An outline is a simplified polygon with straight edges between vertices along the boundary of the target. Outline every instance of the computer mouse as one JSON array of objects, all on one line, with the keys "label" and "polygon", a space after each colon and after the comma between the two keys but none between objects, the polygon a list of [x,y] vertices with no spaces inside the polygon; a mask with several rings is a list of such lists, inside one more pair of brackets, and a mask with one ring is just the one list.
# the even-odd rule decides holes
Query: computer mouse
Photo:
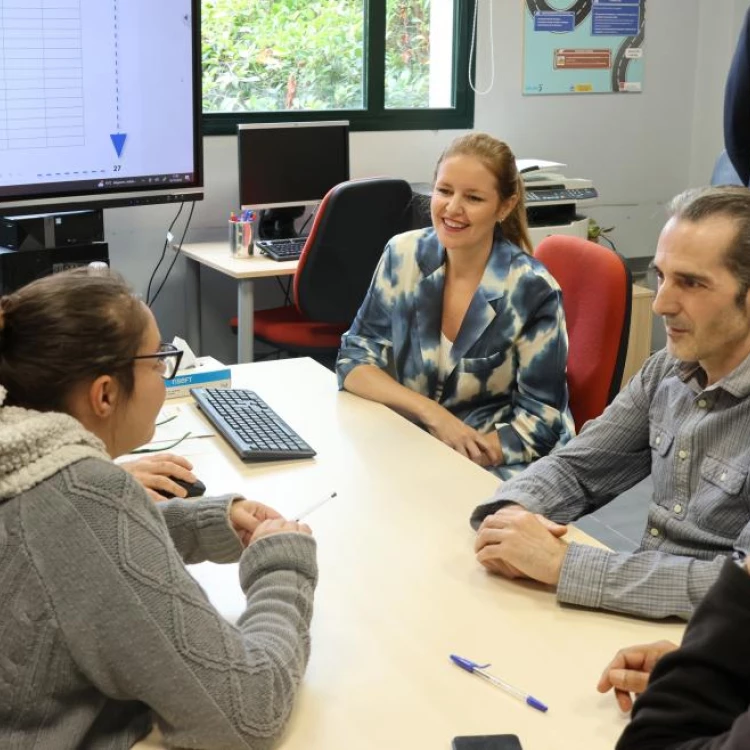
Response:
[{"label": "computer mouse", "polygon": [[[206,487],[204,483],[198,479],[192,483],[185,480],[174,477],[170,477],[170,480],[182,487],[187,491],[187,497],[190,498],[201,496],[205,493]],[[165,490],[157,489],[156,492],[167,498],[174,497]]]}]

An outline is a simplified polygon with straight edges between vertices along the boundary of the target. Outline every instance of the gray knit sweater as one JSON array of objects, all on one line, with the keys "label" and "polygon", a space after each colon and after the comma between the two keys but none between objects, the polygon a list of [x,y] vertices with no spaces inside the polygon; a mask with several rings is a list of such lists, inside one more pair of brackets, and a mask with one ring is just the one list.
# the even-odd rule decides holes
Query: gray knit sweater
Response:
[{"label": "gray knit sweater", "polygon": [[[70,416],[0,407],[0,748],[9,749],[127,748],[148,733],[156,720],[168,744],[188,748],[269,748],[284,728],[309,654],[309,625],[317,573],[313,538],[295,534],[274,535],[254,543],[244,552],[226,517],[231,497],[153,504],[133,478],[110,461],[101,442]],[[237,560],[248,607],[236,627],[221,619],[182,562]]]}]

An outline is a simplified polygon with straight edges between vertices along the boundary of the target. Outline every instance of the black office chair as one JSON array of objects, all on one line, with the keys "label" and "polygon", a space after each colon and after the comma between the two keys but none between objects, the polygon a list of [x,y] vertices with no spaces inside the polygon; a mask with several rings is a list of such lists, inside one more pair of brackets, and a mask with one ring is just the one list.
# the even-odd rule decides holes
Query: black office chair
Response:
[{"label": "black office chair", "polygon": [[302,355],[336,355],[342,333],[347,330],[360,306],[387,241],[392,237],[411,228],[411,208],[412,192],[407,181],[390,178],[369,178],[341,183],[330,190],[321,204],[309,236],[303,249],[293,281],[293,304],[256,312],[254,318],[255,338],[280,350]]}]

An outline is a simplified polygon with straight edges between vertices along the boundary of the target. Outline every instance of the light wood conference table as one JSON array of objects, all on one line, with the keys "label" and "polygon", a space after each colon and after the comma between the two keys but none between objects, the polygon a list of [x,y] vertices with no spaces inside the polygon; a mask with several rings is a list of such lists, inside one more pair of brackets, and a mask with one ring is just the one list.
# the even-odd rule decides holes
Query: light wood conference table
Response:
[{"label": "light wood conference table", "polygon": [[236,258],[231,255],[227,241],[217,241],[186,244],[182,246],[181,251],[186,258],[186,331],[188,343],[196,354],[202,352],[201,339],[201,299],[200,268],[203,264],[238,281],[237,304],[238,310],[237,353],[237,362],[242,363],[252,362],[253,356],[254,279],[278,276],[291,276],[296,272],[298,260],[279,262],[261,255],[244,258]]},{"label": "light wood conference table", "polygon": [[[666,638],[679,641],[684,626],[560,606],[549,589],[532,583],[512,582],[487,573],[475,560],[469,514],[496,486],[498,480],[386,407],[337,391],[334,375],[311,360],[303,359],[252,364],[233,368],[233,386],[253,388],[319,452],[315,459],[243,465],[219,436],[186,441],[178,450],[189,458],[211,494],[234,491],[272,505],[291,518],[333,490],[339,495],[306,518],[317,538],[320,573],[312,624],[312,655],[288,730],[279,746],[285,750],[449,750],[455,734],[518,733],[525,750],[611,750],[626,721],[611,695],[602,696],[594,689],[602,669],[620,646]],[[190,568],[221,613],[233,620],[245,608],[235,565],[203,564]],[[491,672],[549,704],[544,715],[450,663],[451,652],[492,665]],[[572,527],[569,536],[580,541],[596,543]],[[160,746],[150,739],[135,746],[141,750]]]}]

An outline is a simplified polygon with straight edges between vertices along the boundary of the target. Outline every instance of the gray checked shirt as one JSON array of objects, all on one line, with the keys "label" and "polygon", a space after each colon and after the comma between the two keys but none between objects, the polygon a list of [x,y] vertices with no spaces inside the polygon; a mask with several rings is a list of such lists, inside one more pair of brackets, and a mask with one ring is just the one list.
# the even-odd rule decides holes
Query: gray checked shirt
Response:
[{"label": "gray checked shirt", "polygon": [[697,363],[682,363],[663,350],[653,355],[600,417],[586,424],[578,437],[499,487],[491,500],[475,509],[471,524],[477,528],[482,519],[510,501],[561,523],[569,523],[599,508],[652,473],[654,488],[641,545],[635,553],[620,553],[571,542],[563,564],[556,597],[562,602],[656,618],[675,616],[688,619],[721,570],[724,560],[736,550],[747,553],[750,542],[750,356],[716,384],[705,388],[705,373]]}]

